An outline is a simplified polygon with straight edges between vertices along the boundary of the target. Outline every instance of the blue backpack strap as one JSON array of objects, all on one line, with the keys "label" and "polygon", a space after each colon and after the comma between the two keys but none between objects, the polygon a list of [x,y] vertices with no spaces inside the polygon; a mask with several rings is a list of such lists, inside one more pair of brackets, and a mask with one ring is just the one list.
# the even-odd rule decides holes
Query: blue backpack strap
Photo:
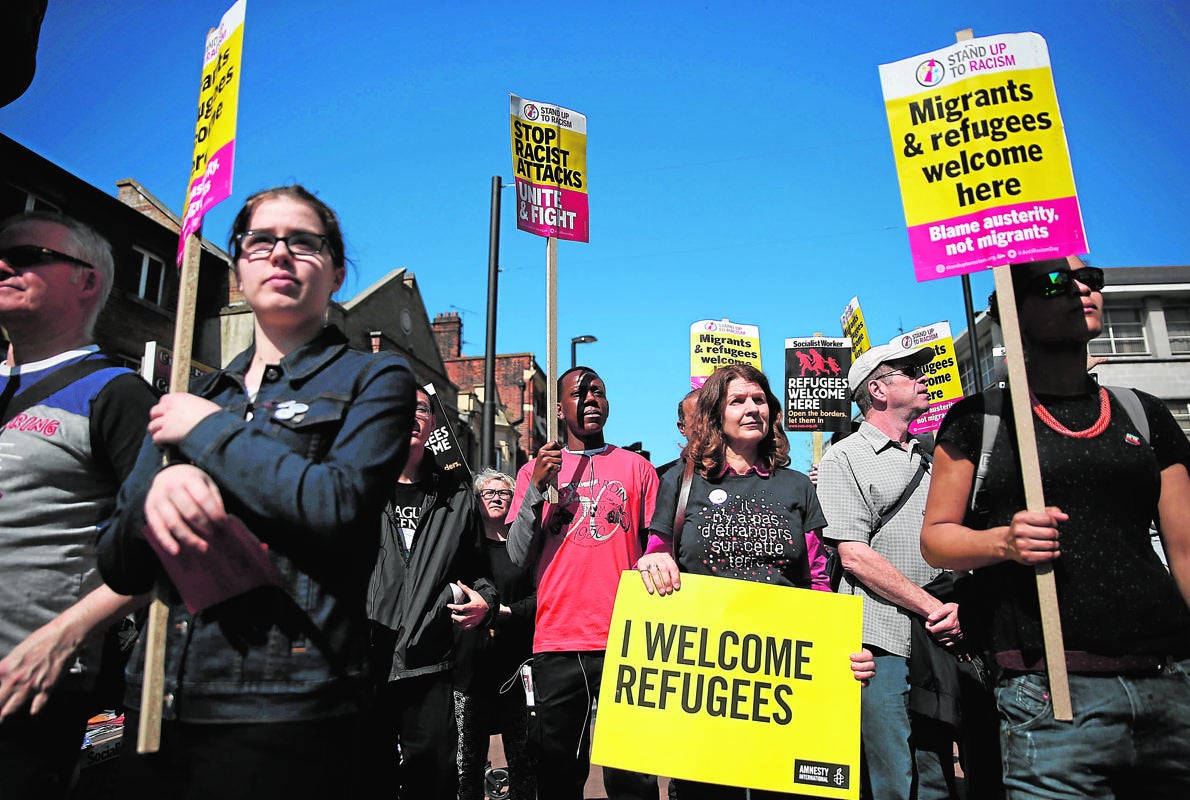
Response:
[{"label": "blue backpack strap", "polygon": [[1138,431],[1143,441],[1148,445],[1150,437],[1150,430],[1149,421],[1139,398],[1135,391],[1131,388],[1118,386],[1103,386],[1110,394],[1125,410],[1132,424]]}]

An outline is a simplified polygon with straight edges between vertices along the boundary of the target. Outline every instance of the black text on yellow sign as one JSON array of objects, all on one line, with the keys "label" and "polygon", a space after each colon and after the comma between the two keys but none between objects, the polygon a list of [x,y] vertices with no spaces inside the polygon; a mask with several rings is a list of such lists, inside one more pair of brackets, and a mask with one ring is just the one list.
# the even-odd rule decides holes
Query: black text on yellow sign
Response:
[{"label": "black text on yellow sign", "polygon": [[[686,573],[680,591],[664,598],[647,594],[636,571],[621,578],[607,643],[592,758],[595,763],[636,771],[716,784],[844,798],[858,797],[859,723],[859,687],[849,670],[849,654],[859,649],[862,607],[859,598]],[[659,731],[665,734],[641,739],[642,731]]]}]

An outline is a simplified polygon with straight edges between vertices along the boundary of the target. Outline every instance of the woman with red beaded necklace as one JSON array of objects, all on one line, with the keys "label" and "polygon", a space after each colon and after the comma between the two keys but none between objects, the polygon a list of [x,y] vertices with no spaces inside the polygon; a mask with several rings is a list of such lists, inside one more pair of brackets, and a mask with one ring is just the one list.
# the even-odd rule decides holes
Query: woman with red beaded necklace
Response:
[{"label": "woman with red beaded necklace", "polygon": [[[1073,257],[1012,266],[1046,508],[1038,512],[1026,511],[1008,399],[979,502],[971,507],[973,479],[980,456],[985,395],[967,398],[952,408],[938,433],[933,476],[922,533],[922,553],[933,566],[972,571],[971,594],[986,606],[986,645],[995,657],[1005,787],[1010,798],[1039,797],[1190,796],[1190,593],[1190,444],[1161,400],[1136,391],[1150,426],[1147,440],[1120,404],[1087,373],[1087,343],[1101,332],[1103,272]],[[1050,703],[1033,566],[1052,563],[1057,590],[1074,716],[1073,723],[1055,721]],[[1149,544],[1148,524],[1160,520],[1168,571]],[[977,627],[967,615],[963,631],[970,637]]]}]

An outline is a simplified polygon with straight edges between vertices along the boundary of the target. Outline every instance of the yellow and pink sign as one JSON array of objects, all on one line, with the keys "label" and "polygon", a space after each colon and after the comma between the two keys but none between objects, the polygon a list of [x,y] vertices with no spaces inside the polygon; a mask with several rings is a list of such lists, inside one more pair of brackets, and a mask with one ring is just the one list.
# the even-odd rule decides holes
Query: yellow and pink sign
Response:
[{"label": "yellow and pink sign", "polygon": [[511,95],[511,143],[517,198],[517,228],[540,236],[589,243],[589,222],[586,153],[586,117],[575,111]]},{"label": "yellow and pink sign", "polygon": [[192,161],[178,252],[178,262],[181,263],[186,238],[201,228],[203,217],[208,210],[231,195],[235,145],[235,138],[246,0],[238,0],[222,17],[218,26],[209,31],[206,41]]},{"label": "yellow and pink sign", "polygon": [[917,281],[964,274],[1016,262],[1087,253],[1087,245],[1045,40],[1037,33],[1016,33],[969,39],[946,48],[879,67]]},{"label": "yellow and pink sign", "polygon": [[890,343],[898,344],[904,349],[916,348],[922,345],[930,345],[934,351],[934,358],[923,367],[929,392],[930,408],[910,424],[909,433],[916,434],[937,430],[950,407],[963,397],[963,393],[950,326],[948,322],[944,321],[921,327],[894,338]]},{"label": "yellow and pink sign", "polygon": [[720,366],[736,363],[747,364],[761,370],[760,334],[758,326],[736,324],[727,319],[719,320],[704,319],[692,323],[690,330],[691,374],[691,388],[700,389],[711,374]]}]

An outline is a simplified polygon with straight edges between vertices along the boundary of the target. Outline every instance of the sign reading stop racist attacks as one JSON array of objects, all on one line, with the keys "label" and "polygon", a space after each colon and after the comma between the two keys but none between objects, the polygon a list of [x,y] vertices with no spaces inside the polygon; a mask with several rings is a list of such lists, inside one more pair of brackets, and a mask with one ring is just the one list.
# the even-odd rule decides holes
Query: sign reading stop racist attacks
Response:
[{"label": "sign reading stop racist attacks", "polygon": [[936,51],[879,67],[917,281],[964,274],[1011,263],[1087,253],[1087,245],[1045,40],[1036,33],[1017,33],[970,39]]},{"label": "sign reading stop racist attacks", "polygon": [[586,155],[586,116],[558,106],[535,102],[511,94],[511,142],[517,198],[517,228],[544,237],[584,242],[589,242],[589,224]]},{"label": "sign reading stop racist attacks", "polygon": [[808,337],[804,338],[786,338],[785,343],[785,390],[785,430],[805,432],[849,431],[851,427],[850,412],[851,402],[847,378],[847,374],[851,361],[851,341],[845,338]]},{"label": "sign reading stop racist attacks", "polygon": [[[684,573],[680,590],[666,597],[647,594],[637,571],[622,574],[609,633],[592,749],[592,762],[634,771],[712,783],[835,798],[858,798],[860,685],[852,676],[848,657],[860,649],[862,604],[859,597]],[[654,733],[642,740],[641,731]]]},{"label": "sign reading stop racist attacks", "polygon": [[221,18],[219,26],[209,32],[206,41],[192,162],[176,262],[182,263],[186,238],[199,229],[206,211],[231,195],[235,144],[236,123],[242,60],[242,50],[246,0],[238,0]]}]

